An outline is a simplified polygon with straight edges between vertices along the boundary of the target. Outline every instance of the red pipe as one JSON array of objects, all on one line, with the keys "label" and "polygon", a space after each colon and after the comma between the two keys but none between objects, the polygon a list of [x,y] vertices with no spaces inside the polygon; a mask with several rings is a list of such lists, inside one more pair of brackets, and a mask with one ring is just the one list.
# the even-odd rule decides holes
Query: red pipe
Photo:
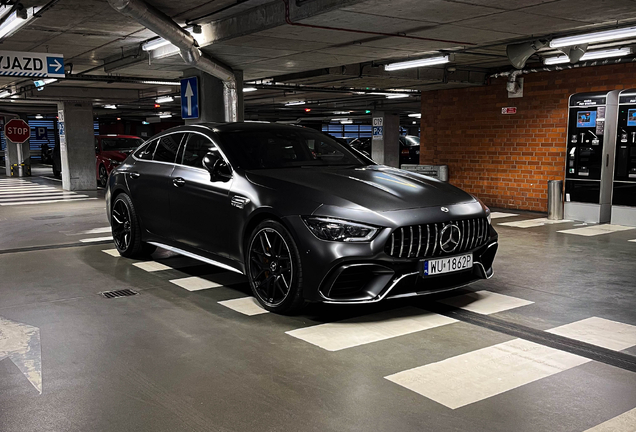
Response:
[{"label": "red pipe", "polygon": [[334,27],[306,24],[293,22],[290,18],[290,13],[289,0],[282,0],[285,4],[285,19],[288,25],[299,26],[311,28],[331,30],[341,31],[353,33],[391,37],[395,37],[418,40],[439,42],[450,43],[460,45],[469,45],[473,46],[477,44],[466,42],[456,41],[440,39],[428,38],[388,33],[359,30]]}]

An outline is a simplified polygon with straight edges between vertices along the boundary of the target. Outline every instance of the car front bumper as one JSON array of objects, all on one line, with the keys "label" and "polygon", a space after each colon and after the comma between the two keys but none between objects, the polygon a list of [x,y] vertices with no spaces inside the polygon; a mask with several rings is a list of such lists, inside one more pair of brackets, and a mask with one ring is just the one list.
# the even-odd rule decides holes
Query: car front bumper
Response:
[{"label": "car front bumper", "polygon": [[347,304],[380,302],[385,299],[424,295],[462,287],[481,279],[487,279],[493,276],[493,264],[498,246],[498,235],[492,226],[488,225],[488,238],[481,246],[460,253],[473,253],[473,267],[463,271],[431,276],[421,276],[421,269],[424,258],[395,258],[385,253],[385,246],[390,237],[392,229],[384,228],[373,241],[364,243],[334,242],[319,240],[309,232],[300,218],[287,218],[287,222],[296,238],[302,264],[303,278],[303,295],[307,301]]}]

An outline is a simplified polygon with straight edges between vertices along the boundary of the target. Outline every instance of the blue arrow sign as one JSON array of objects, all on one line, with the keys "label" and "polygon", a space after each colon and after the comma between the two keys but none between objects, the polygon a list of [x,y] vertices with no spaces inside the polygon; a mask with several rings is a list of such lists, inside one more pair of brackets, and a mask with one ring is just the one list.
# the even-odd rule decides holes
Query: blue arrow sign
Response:
[{"label": "blue arrow sign", "polygon": [[182,119],[194,119],[199,118],[199,107],[198,100],[199,96],[198,87],[198,77],[192,77],[188,78],[181,79],[181,99]]},{"label": "blue arrow sign", "polygon": [[47,73],[49,77],[55,77],[57,76],[64,77],[64,58],[55,56],[56,57],[50,56],[46,56],[47,62],[46,61],[47,68]]}]

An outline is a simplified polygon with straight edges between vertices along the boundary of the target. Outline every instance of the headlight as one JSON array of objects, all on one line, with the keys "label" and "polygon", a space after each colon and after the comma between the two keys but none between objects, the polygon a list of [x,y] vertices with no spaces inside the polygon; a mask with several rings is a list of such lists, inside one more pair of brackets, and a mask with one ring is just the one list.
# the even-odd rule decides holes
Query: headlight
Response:
[{"label": "headlight", "polygon": [[478,198],[474,196],[473,196],[480,204],[485,212],[487,216],[488,223],[491,224],[491,212],[489,208]]},{"label": "headlight", "polygon": [[316,217],[303,217],[302,219],[308,228],[318,239],[330,241],[357,242],[366,242],[372,240],[378,232],[379,228],[363,224],[336,219]]}]

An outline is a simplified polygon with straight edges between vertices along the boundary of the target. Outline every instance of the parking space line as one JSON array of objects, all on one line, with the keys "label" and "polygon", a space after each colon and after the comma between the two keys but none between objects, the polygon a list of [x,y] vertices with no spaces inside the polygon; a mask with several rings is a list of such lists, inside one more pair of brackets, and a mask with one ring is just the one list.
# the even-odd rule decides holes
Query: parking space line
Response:
[{"label": "parking space line", "polygon": [[635,229],[634,227],[621,226],[619,225],[604,224],[602,225],[595,225],[584,227],[557,231],[560,233],[570,234],[584,236],[594,236]]},{"label": "parking space line", "polygon": [[269,313],[269,311],[265,310],[258,302],[254,297],[244,297],[219,302],[218,303],[235,311],[243,314],[249,316],[253,316],[262,314]]},{"label": "parking space line", "polygon": [[367,344],[430,329],[457,322],[457,320],[437,314],[410,307],[405,307],[341,321],[302,328],[286,332],[289,335],[329,351],[336,351]]},{"label": "parking space line", "polygon": [[620,351],[636,345],[636,326],[631,325],[596,317],[592,317],[583,320],[561,326],[547,331],[547,332],[594,345],[609,349],[616,351]]},{"label": "parking space line", "polygon": [[550,220],[546,218],[538,218],[532,219],[519,221],[499,223],[496,225],[513,227],[520,228],[530,228],[542,226],[546,225],[557,224],[563,223],[572,222],[571,220]]},{"label": "parking space line", "polygon": [[118,251],[117,249],[106,249],[108,250],[103,250],[101,251],[111,256],[115,257],[119,257],[121,256]]},{"label": "parking space line", "polygon": [[[396,373],[385,378],[393,382],[450,408],[455,409],[514,389],[538,380],[592,361],[587,358],[523,339],[515,339],[510,341],[470,352],[434,363]],[[636,345],[636,326],[629,325],[593,317],[548,330],[548,332],[613,350],[622,350]]]},{"label": "parking space line", "polygon": [[134,264],[132,265],[148,272],[154,272],[168,270],[173,268],[155,261],[147,261],[145,262],[132,263]]},{"label": "parking space line", "polygon": [[84,239],[80,239],[79,241],[83,243],[99,242],[113,240],[113,237],[111,236],[107,236],[103,237],[100,237]]},{"label": "parking space line", "polygon": [[170,282],[183,288],[189,291],[196,291],[208,289],[221,287],[222,285],[216,283],[200,277],[195,276],[191,277],[170,280]]},{"label": "parking space line", "polygon": [[491,214],[491,218],[494,219],[505,218],[509,217],[520,216],[517,214],[510,213],[496,212],[492,212]]},{"label": "parking space line", "polygon": [[61,193],[53,193],[53,194],[35,197],[31,196],[25,197],[20,197],[10,198],[0,197],[0,203],[12,202],[16,202],[27,201],[37,199],[56,199],[60,198],[65,197],[71,198],[71,196],[79,198],[88,197],[88,195],[72,195]]},{"label": "parking space line", "polygon": [[533,304],[534,302],[514,297],[488,291],[483,290],[475,292],[456,296],[437,301],[440,303],[459,308],[484,315],[488,315],[528,305]]},{"label": "parking space line", "polygon": [[51,203],[70,202],[89,200],[96,200],[99,198],[69,198],[67,199],[54,200],[34,201],[19,202],[5,203],[0,203],[0,206],[9,206],[26,205],[47,204]]},{"label": "parking space line", "polygon": [[604,422],[583,432],[634,432],[636,429],[636,408]]}]

